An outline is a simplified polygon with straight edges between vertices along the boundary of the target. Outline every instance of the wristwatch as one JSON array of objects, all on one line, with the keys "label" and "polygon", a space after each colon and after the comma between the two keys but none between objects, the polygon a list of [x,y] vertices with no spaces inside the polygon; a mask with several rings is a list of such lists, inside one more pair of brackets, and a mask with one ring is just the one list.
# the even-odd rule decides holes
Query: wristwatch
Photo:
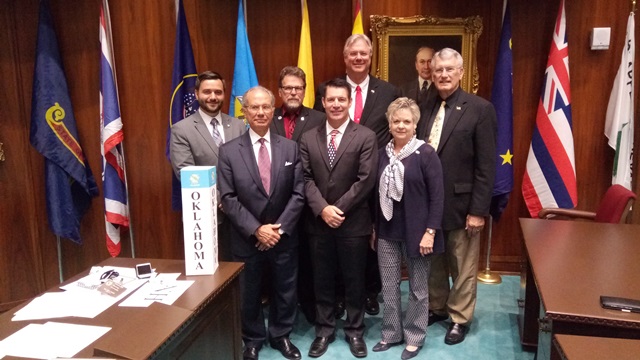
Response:
[{"label": "wristwatch", "polygon": [[435,235],[435,231],[436,232],[434,229],[428,228],[427,227],[426,232],[431,235]]}]

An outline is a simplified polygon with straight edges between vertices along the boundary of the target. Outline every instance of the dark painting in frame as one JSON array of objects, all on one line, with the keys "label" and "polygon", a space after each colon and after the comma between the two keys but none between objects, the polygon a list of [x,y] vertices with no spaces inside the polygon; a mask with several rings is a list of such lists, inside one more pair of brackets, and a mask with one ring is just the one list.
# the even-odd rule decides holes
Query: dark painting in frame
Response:
[{"label": "dark painting in frame", "polygon": [[370,19],[374,51],[372,62],[372,71],[375,76],[398,86],[402,85],[414,79],[418,76],[415,69],[415,56],[418,49],[423,46],[429,46],[437,50],[447,47],[457,50],[463,57],[465,73],[461,82],[461,86],[465,91],[476,94],[479,86],[479,76],[477,68],[476,51],[477,41],[483,29],[481,17],[477,16],[465,18],[438,18],[430,16],[417,15],[410,17],[393,17],[378,15],[372,15]]}]

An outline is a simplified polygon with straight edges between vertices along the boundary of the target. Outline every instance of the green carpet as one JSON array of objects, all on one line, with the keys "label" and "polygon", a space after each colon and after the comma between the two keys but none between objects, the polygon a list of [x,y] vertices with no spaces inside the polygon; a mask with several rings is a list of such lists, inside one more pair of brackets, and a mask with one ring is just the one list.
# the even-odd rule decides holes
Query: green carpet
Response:
[{"label": "green carpet", "polygon": [[[534,358],[534,354],[522,350],[519,341],[517,318],[518,311],[517,302],[519,295],[520,280],[518,276],[502,276],[503,283],[496,285],[489,285],[478,283],[478,299],[474,320],[464,342],[452,346],[444,344],[444,337],[449,322],[441,322],[428,327],[425,345],[416,359],[495,360],[529,360]],[[385,352],[375,353],[370,350],[380,339],[380,331],[382,312],[376,316],[365,315],[366,328],[365,339],[369,353],[366,359],[399,359],[404,346],[396,346]],[[304,359],[312,359],[307,355],[309,347],[315,336],[313,326],[306,321],[300,312],[291,337],[292,342],[301,350]],[[355,359],[350,352],[342,331],[342,321],[338,320],[337,340],[329,346],[328,350],[320,359],[324,360],[339,359]],[[260,352],[260,360],[284,359],[279,352],[265,345]],[[403,296],[403,303],[406,303],[408,284],[405,280],[401,285]]]}]

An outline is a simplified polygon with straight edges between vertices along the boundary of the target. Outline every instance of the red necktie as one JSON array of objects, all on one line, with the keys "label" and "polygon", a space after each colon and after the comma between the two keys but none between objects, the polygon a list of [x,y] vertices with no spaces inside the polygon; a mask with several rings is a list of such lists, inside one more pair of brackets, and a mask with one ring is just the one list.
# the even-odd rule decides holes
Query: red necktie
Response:
[{"label": "red necktie", "polygon": [[264,138],[259,138],[260,146],[258,156],[258,166],[262,183],[265,190],[267,194],[269,194],[270,188],[270,171],[271,165],[269,156],[268,151],[266,147]]},{"label": "red necktie", "polygon": [[355,104],[354,113],[354,122],[356,123],[360,123],[360,121],[362,114],[363,108],[362,91],[359,85],[356,88]]}]

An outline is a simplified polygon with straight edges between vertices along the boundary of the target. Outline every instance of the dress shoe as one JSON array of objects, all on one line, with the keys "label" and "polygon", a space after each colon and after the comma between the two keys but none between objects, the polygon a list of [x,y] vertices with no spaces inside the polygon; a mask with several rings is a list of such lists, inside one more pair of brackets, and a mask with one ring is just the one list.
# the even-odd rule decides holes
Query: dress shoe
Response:
[{"label": "dress shoe", "polygon": [[372,349],[373,352],[381,352],[386,351],[392,347],[403,343],[403,341],[398,341],[400,342],[388,343],[378,342]]},{"label": "dress shoe", "polygon": [[443,321],[448,319],[448,315],[439,315],[433,312],[429,311],[428,324],[428,326],[430,326],[437,322]]},{"label": "dress shoe", "polygon": [[351,352],[354,356],[359,358],[366,357],[367,355],[367,351],[366,344],[363,339],[362,337],[351,337],[345,336],[345,340],[349,343],[349,347]]},{"label": "dress shoe", "polygon": [[335,334],[330,335],[332,336],[326,337],[316,337],[312,343],[310,347],[308,355],[315,358],[323,355],[327,351],[329,344],[335,341]]},{"label": "dress shoe", "polygon": [[292,343],[288,337],[283,337],[276,340],[271,341],[270,345],[274,349],[278,350],[285,358],[290,360],[301,359],[301,354],[298,348]]},{"label": "dress shoe", "polygon": [[376,298],[376,297],[371,296],[373,297],[367,297],[365,301],[365,312],[370,315],[375,315],[379,314],[380,310],[379,304]]},{"label": "dress shoe", "polygon": [[444,340],[446,344],[451,345],[457,344],[462,342],[465,338],[466,334],[468,331],[468,327],[464,325],[456,323],[451,323],[448,329]]},{"label": "dress shoe", "polygon": [[259,349],[255,347],[246,347],[243,353],[243,360],[258,360],[259,358]]},{"label": "dress shoe", "polygon": [[345,314],[345,303],[342,301],[337,301],[334,308],[334,315],[336,319],[341,319]]},{"label": "dress shoe", "polygon": [[401,355],[401,359],[403,360],[407,360],[416,357],[419,353],[421,349],[421,347],[418,347],[416,350],[412,351],[410,351],[405,348],[402,353]]}]

